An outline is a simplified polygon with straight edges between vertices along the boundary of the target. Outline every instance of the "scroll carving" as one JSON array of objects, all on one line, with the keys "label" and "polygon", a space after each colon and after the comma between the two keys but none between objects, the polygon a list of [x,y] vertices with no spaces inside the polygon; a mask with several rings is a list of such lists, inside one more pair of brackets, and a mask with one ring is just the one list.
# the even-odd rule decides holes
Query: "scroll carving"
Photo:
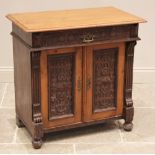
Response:
[{"label": "scroll carving", "polygon": [[94,51],[94,57],[93,55],[94,61],[94,75],[94,89],[93,106],[95,111],[98,110],[100,110],[108,108],[116,107],[116,91],[115,93],[116,88],[117,74],[117,59],[118,49],[116,48],[112,48],[114,49],[107,49]]},{"label": "scroll carving", "polygon": [[32,64],[32,97],[33,113],[34,130],[34,140],[36,141],[40,140],[43,135],[43,125],[42,121],[41,106],[41,97],[40,90],[41,92],[40,83],[40,52],[33,52],[32,55],[32,62],[31,60]]},{"label": "scroll carving", "polygon": [[126,130],[130,131],[132,128],[132,123],[134,112],[132,96],[132,89],[133,73],[133,66],[134,52],[134,48],[136,44],[136,41],[132,41],[134,42],[130,42],[126,43],[126,58],[125,71],[126,69],[125,76],[125,90],[124,95],[125,93],[124,110],[125,126],[124,125],[125,130]]},{"label": "scroll carving", "polygon": [[62,54],[60,55],[49,55],[48,58],[48,73],[49,93],[49,101],[48,99],[49,105],[49,119],[54,119],[58,117],[62,117],[65,115],[73,114],[74,113],[73,109],[74,95],[74,89],[73,85],[74,81],[74,54]]}]

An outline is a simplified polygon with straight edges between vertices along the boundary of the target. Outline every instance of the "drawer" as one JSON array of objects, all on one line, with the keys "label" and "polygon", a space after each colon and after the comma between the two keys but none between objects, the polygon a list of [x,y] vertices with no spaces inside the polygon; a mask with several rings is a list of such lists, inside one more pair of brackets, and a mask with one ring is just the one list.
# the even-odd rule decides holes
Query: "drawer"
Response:
[{"label": "drawer", "polygon": [[138,27],[137,23],[133,25],[114,26],[106,27],[101,27],[89,28],[79,29],[67,30],[59,31],[45,32],[33,33],[32,36],[32,47],[36,48],[43,47],[67,46],[71,45],[72,46],[79,45],[83,46],[82,45],[100,42],[116,41],[121,40],[127,40],[138,37],[137,31]]}]

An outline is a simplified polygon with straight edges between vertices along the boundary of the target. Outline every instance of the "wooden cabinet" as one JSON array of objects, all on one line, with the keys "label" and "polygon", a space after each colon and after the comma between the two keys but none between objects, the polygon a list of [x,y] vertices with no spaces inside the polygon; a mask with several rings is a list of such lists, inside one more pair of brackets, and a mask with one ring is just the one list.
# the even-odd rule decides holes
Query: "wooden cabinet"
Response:
[{"label": "wooden cabinet", "polygon": [[45,133],[89,125],[93,124],[102,123],[111,119],[125,119],[124,129],[130,131],[133,125],[132,123],[134,112],[132,97],[132,81],[133,67],[134,47],[139,39],[138,34],[138,24],[146,20],[111,7],[105,8],[97,8],[62,11],[54,11],[35,13],[29,13],[9,14],[7,17],[13,22],[12,26],[14,63],[15,93],[17,125],[20,127],[25,126],[28,130],[32,137],[34,148],[40,148],[42,143],[42,138]]}]

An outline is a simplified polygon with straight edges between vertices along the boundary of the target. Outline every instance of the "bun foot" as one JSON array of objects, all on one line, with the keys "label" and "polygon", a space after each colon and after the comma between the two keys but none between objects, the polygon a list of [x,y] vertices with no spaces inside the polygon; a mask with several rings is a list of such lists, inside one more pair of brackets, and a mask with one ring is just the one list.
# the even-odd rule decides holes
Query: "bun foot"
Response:
[{"label": "bun foot", "polygon": [[21,120],[17,117],[16,118],[16,125],[20,128],[25,127],[25,126]]},{"label": "bun foot", "polygon": [[32,144],[35,149],[37,149],[41,148],[42,144],[42,140],[41,139],[39,140],[34,140],[33,139]]},{"label": "bun foot", "polygon": [[124,130],[127,131],[131,131],[133,127],[133,123],[124,123],[123,126]]}]

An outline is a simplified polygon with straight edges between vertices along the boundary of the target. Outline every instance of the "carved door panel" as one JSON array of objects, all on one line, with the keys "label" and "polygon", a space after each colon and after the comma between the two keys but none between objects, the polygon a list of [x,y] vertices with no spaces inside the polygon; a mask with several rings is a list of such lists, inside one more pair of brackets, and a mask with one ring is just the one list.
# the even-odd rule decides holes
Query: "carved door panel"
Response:
[{"label": "carved door panel", "polygon": [[41,82],[42,110],[44,127],[46,128],[50,128],[63,125],[73,124],[81,121],[81,106],[82,72],[82,48],[66,48],[64,49],[59,49],[42,51],[41,56]]},{"label": "carved door panel", "polygon": [[86,99],[84,102],[84,115],[85,113],[84,121],[99,120],[106,118],[110,118],[110,117],[122,115],[123,107],[123,89],[124,73],[124,69],[125,47],[124,43],[116,43],[112,44],[96,45],[87,47],[85,51],[86,63],[85,67],[86,69],[85,83],[86,83],[85,89]]}]

